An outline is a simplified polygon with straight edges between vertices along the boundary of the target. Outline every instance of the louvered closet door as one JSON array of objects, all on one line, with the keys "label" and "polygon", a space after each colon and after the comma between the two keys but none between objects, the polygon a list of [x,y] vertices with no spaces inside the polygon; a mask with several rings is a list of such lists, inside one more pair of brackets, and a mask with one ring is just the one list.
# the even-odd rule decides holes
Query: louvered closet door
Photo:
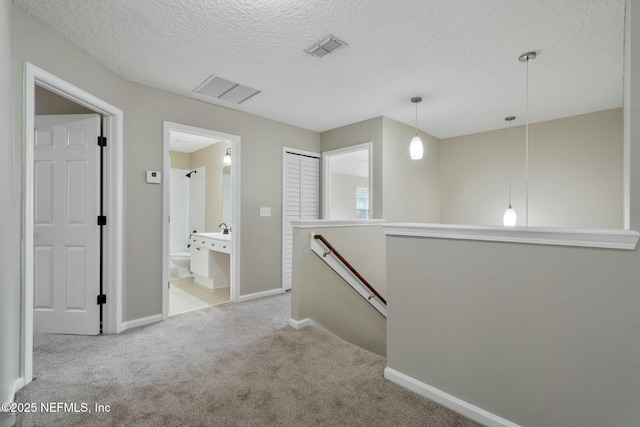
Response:
[{"label": "louvered closet door", "polygon": [[285,291],[291,289],[292,275],[292,233],[291,220],[310,220],[319,218],[319,157],[315,157],[288,152],[286,152],[284,160],[285,165],[284,178],[284,205],[283,218],[284,238],[283,277]]}]

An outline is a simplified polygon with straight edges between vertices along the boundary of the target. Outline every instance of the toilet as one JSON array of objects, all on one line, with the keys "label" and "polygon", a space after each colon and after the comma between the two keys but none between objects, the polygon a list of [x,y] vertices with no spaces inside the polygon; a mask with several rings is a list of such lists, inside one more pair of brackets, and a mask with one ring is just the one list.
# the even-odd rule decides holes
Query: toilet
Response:
[{"label": "toilet", "polygon": [[171,263],[172,263],[178,267],[178,274],[177,272],[178,277],[188,277],[192,275],[190,271],[190,259],[191,255],[190,252],[178,252],[170,254],[170,259]]}]

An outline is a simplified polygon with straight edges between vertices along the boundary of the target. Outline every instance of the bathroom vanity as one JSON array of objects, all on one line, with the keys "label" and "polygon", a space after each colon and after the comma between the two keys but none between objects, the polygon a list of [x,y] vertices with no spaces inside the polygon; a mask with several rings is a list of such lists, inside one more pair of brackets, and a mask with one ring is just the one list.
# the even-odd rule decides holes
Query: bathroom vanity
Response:
[{"label": "bathroom vanity", "polygon": [[230,286],[230,262],[231,244],[230,234],[216,233],[195,233],[191,235],[191,264],[190,268],[194,275],[195,282],[210,289],[224,288]]}]

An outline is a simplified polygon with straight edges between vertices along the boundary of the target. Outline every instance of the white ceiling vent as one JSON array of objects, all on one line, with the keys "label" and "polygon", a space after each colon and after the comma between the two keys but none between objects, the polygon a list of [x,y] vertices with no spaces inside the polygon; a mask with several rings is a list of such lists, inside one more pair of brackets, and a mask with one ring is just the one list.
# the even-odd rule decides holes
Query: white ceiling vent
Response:
[{"label": "white ceiling vent", "polygon": [[193,91],[201,94],[219,99],[236,104],[239,104],[259,93],[260,91],[216,76],[212,75]]},{"label": "white ceiling vent", "polygon": [[322,57],[332,52],[342,46],[347,45],[347,43],[330,34],[330,35],[325,38],[321,41],[315,44],[309,48],[304,51],[313,56]]}]

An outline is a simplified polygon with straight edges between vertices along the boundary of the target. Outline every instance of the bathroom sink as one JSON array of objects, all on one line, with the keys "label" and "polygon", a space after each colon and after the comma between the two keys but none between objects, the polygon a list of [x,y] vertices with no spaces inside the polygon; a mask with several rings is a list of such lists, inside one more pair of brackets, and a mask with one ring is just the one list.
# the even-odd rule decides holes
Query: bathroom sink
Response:
[{"label": "bathroom sink", "polygon": [[230,234],[224,234],[220,232],[214,232],[216,233],[210,232],[206,232],[204,233],[194,233],[195,236],[198,236],[211,238],[219,240],[230,241]]}]

